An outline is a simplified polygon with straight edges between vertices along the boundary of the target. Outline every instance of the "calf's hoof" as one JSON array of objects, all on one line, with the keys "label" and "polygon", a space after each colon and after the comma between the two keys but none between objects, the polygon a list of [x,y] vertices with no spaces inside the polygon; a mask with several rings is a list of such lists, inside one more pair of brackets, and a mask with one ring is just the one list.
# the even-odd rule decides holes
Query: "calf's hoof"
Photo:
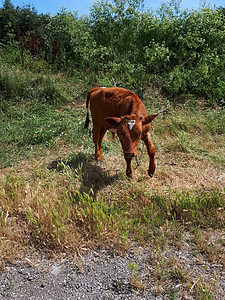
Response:
[{"label": "calf's hoof", "polygon": [[133,178],[132,175],[132,173],[126,173],[127,177],[131,179]]},{"label": "calf's hoof", "polygon": [[154,173],[155,172],[149,171],[148,170],[148,175],[151,177],[153,177]]},{"label": "calf's hoof", "polygon": [[95,160],[98,162],[101,162],[102,161],[102,157],[100,156],[95,156]]}]

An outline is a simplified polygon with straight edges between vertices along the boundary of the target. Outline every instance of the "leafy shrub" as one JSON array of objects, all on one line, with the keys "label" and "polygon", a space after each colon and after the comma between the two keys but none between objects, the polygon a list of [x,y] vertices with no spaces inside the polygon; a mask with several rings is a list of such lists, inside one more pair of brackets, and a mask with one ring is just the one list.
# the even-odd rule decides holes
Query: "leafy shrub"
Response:
[{"label": "leafy shrub", "polygon": [[[208,99],[210,103],[215,101],[221,105],[225,104],[225,80],[224,76],[225,62],[225,41],[224,10],[213,8],[206,5],[196,10],[181,10],[180,1],[173,0],[164,4],[156,11],[144,10],[144,0],[115,0],[111,2],[102,0],[93,4],[90,15],[79,18],[76,13],[72,13],[63,8],[54,17],[39,15],[32,7],[14,8],[10,1],[6,1],[0,11],[0,28],[0,41],[4,47],[11,50],[4,54],[6,60],[16,64],[21,63],[24,69],[30,68],[43,69],[43,61],[52,69],[63,70],[84,80],[91,86],[98,84],[111,85],[113,83],[133,89],[138,92],[143,91],[147,84],[156,85],[162,87],[164,92],[172,96],[186,93]],[[49,93],[45,93],[48,99],[53,98],[53,86],[48,84],[50,89]]]}]

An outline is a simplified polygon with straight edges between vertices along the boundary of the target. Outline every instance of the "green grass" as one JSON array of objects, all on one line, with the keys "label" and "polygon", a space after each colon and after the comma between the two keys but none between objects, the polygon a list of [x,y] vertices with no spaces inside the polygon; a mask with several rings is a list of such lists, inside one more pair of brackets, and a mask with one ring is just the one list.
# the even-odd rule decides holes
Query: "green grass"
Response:
[{"label": "green grass", "polygon": [[224,164],[225,162],[224,156],[225,142],[225,110],[201,111],[197,107],[195,111],[188,109],[170,108],[164,117],[153,124],[154,128],[154,133],[156,145],[158,149],[168,152],[175,152],[190,153],[194,157],[204,159],[218,163]]},{"label": "green grass", "polygon": [[[57,137],[58,138],[70,130],[73,124],[68,124],[68,117],[72,119],[73,113],[69,116],[65,113],[59,114],[55,108],[45,104],[41,104],[37,102],[31,102],[28,107],[24,104],[16,104],[10,107],[2,106],[0,124],[1,145],[0,143],[1,155],[0,164],[3,168],[12,165],[20,158],[25,155],[29,155],[35,146],[38,146],[46,148],[51,148],[56,146]],[[78,118],[74,117],[74,126]]]},{"label": "green grass", "polygon": [[91,144],[91,136],[84,129],[84,121],[85,117],[83,113],[74,109],[69,109],[65,108],[61,110],[58,109],[54,106],[36,101],[34,101],[27,103],[23,103],[10,105],[10,103],[2,102],[0,112],[0,133],[1,137],[0,146],[0,167],[6,167],[11,166],[20,160],[39,152],[43,153],[42,149],[56,149],[60,140],[63,140],[64,143],[68,143],[73,145],[85,147]]}]

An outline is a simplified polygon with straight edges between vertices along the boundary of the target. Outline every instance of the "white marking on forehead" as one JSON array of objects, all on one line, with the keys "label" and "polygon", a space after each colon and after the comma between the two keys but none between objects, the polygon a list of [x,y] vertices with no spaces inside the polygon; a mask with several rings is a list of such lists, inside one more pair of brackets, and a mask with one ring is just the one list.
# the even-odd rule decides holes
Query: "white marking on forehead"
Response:
[{"label": "white marking on forehead", "polygon": [[132,120],[128,121],[128,125],[130,132],[135,124],[135,120]]}]

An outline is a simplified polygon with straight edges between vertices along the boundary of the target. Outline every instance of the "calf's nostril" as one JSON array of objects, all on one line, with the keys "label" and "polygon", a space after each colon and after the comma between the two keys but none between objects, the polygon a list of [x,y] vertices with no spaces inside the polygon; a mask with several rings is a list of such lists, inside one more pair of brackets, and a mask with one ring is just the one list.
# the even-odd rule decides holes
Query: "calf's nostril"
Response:
[{"label": "calf's nostril", "polygon": [[135,154],[133,153],[124,153],[125,158],[131,158],[135,157]]}]

